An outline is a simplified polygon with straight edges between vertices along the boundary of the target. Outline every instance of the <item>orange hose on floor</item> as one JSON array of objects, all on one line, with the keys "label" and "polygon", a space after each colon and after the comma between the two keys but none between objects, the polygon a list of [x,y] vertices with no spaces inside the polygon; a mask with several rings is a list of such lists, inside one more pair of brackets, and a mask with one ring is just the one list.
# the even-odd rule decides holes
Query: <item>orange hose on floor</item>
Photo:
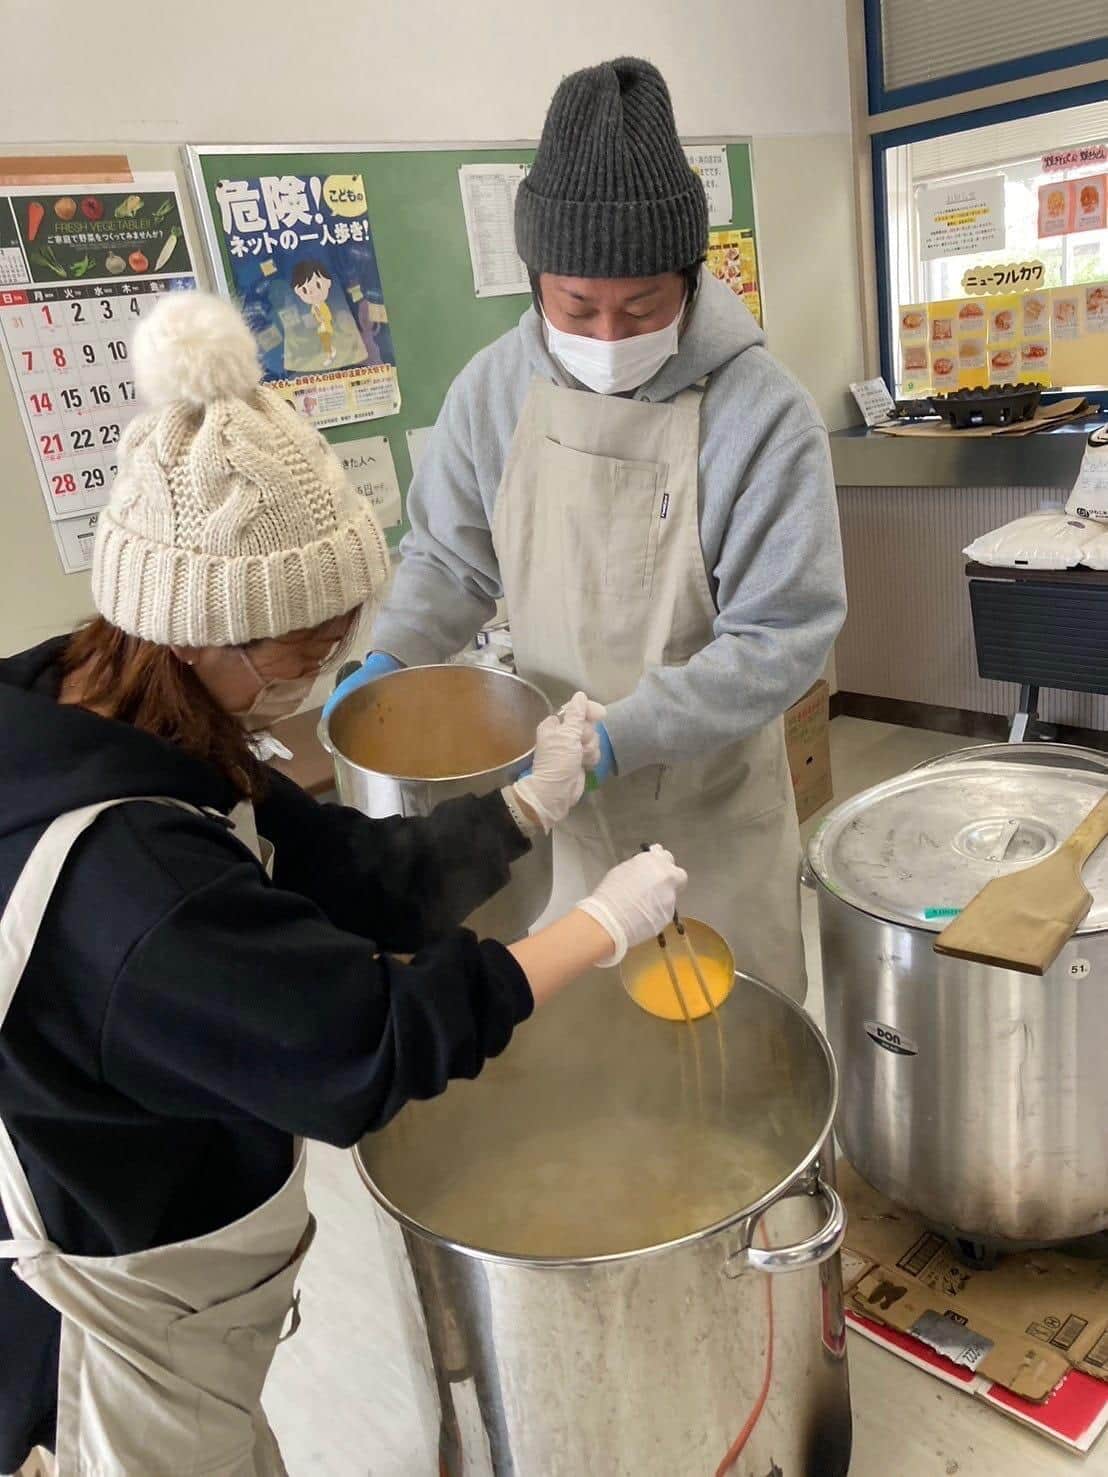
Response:
[{"label": "orange hose on floor", "polygon": [[764,1410],[772,1382],[774,1347],[774,1317],[773,1312],[772,1275],[764,1272],[767,1298],[767,1346],[765,1375],[760,1393],[742,1429],[716,1470],[715,1477],[725,1477],[732,1471],[745,1448]]}]

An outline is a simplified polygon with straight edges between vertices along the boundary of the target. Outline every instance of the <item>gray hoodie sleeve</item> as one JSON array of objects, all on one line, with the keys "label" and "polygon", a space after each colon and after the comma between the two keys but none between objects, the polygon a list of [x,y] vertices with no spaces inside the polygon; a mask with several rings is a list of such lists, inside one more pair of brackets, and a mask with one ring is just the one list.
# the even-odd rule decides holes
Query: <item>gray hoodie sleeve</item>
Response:
[{"label": "gray hoodie sleeve", "polygon": [[785,436],[767,438],[751,460],[734,474],[730,489],[718,482],[721,462],[715,458],[705,495],[704,532],[723,500],[727,505],[716,557],[706,536],[705,549],[718,607],[713,640],[682,666],[649,669],[632,693],[609,708],[607,724],[621,775],[645,766],[701,756],[746,736],[781,715],[820,675],[846,612],[845,589],[834,482],[826,430],[810,421],[798,431],[795,404]]},{"label": "gray hoodie sleeve", "polygon": [[402,558],[385,605],[374,623],[373,649],[386,652],[408,666],[441,662],[461,651],[493,615],[502,591],[491,531],[491,510],[485,504],[473,457],[468,399],[457,382],[448,394],[408,494],[407,508],[411,529],[401,546]]}]

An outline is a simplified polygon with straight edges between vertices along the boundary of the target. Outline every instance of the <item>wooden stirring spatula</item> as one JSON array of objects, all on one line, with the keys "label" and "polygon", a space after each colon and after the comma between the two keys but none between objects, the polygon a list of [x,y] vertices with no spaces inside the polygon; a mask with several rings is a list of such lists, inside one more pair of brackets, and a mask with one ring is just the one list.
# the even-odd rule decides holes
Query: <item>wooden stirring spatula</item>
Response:
[{"label": "wooden stirring spatula", "polygon": [[989,882],[937,938],[933,947],[937,953],[1040,976],[1049,969],[1090,910],[1093,899],[1081,881],[1082,868],[1108,834],[1108,795],[1101,799],[1058,850],[1040,863]]}]

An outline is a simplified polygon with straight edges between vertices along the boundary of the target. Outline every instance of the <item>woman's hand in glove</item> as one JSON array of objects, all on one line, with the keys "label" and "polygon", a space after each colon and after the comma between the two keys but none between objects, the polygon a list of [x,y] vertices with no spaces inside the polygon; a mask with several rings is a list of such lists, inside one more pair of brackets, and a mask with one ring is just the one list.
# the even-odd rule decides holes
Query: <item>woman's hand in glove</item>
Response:
[{"label": "woman's hand in glove", "polygon": [[687,873],[676,864],[672,855],[658,844],[640,853],[610,871],[591,896],[577,906],[603,927],[613,940],[615,953],[601,962],[606,966],[619,964],[629,948],[660,934],[673,918],[678,895],[688,882]]}]

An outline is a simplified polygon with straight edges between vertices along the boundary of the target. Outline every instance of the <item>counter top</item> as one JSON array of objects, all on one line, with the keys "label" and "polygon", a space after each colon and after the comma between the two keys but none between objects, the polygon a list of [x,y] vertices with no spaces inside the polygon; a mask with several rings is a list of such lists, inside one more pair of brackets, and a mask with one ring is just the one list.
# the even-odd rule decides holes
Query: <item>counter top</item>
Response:
[{"label": "counter top", "polygon": [[888,435],[859,426],[831,433],[831,450],[836,484],[841,487],[990,487],[1003,486],[1040,487],[1070,491],[1076,478],[1089,432],[1108,423],[1108,416],[1099,414],[1024,436],[968,437],[952,430],[942,436],[917,438]]}]

